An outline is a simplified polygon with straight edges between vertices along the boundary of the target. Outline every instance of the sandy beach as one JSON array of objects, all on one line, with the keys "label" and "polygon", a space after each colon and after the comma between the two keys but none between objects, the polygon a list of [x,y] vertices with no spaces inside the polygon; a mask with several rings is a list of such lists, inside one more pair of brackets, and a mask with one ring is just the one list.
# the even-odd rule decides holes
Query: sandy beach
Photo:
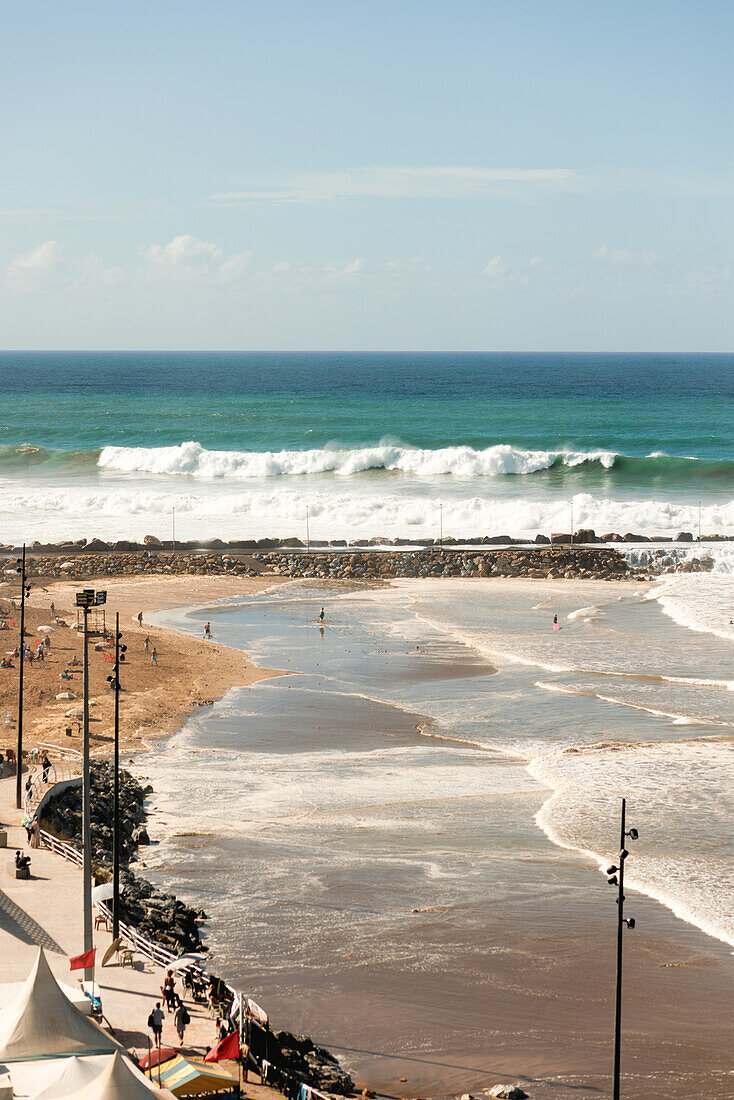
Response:
[{"label": "sandy beach", "polygon": [[[223,646],[214,639],[210,642],[162,630],[149,624],[148,616],[153,611],[254,593],[279,583],[277,578],[179,577],[104,578],[94,585],[107,590],[106,621],[108,631],[114,632],[115,612],[120,615],[121,643],[127,646],[121,679],[120,736],[124,753],[139,751],[145,742],[178,729],[186,716],[198,707],[220,697],[233,685],[245,685],[278,673],[257,667],[242,651]],[[70,628],[76,621],[75,593],[87,583],[35,584],[26,605],[26,640],[33,650],[44,635],[37,627],[51,624],[50,604],[69,627],[54,627],[45,660],[27,665],[24,683],[24,747],[29,749],[39,742],[81,749],[79,724],[65,713],[79,705],[75,700],[57,700],[57,695],[68,691],[82,698],[82,634]],[[112,665],[102,655],[113,652],[113,645],[97,651],[98,636],[90,640],[91,745],[94,756],[110,755],[112,743],[113,699],[107,680]],[[18,660],[12,669],[0,669],[0,714],[6,716],[0,737],[2,748],[12,748],[16,738]],[[0,589],[0,605],[9,612],[17,626],[0,633],[0,649],[9,654],[18,641],[18,612],[9,601],[19,586],[8,585]],[[72,681],[58,678],[69,667]],[[157,665],[150,663],[153,649],[157,651]],[[143,612],[143,626],[138,625],[138,613]],[[149,651],[143,646],[148,637]],[[71,667],[74,656],[79,663]],[[71,726],[71,738],[65,732]]]}]

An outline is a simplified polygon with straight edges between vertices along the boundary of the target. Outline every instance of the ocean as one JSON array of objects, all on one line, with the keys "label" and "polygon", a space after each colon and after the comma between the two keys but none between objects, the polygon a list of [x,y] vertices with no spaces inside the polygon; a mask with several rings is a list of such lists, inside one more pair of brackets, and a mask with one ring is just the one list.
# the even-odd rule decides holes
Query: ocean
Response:
[{"label": "ocean", "polygon": [[0,353],[0,503],[5,541],[75,538],[141,538],[150,533],[166,539],[306,537],[306,509],[311,539],[390,537],[419,538],[505,534],[523,537],[576,527],[673,535],[685,530],[734,534],[734,355],[399,354],[301,353]]}]

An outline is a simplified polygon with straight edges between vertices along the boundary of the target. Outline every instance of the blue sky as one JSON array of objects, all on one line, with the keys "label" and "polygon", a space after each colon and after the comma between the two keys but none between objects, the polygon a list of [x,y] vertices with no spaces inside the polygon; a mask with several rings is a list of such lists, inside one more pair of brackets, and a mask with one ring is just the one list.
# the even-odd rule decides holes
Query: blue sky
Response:
[{"label": "blue sky", "polygon": [[564,0],[421,0],[341,0],[54,2],[3,3],[0,138],[0,323],[7,348],[260,348],[562,350],[731,350],[734,345],[732,74],[734,4],[712,0],[602,4]]}]

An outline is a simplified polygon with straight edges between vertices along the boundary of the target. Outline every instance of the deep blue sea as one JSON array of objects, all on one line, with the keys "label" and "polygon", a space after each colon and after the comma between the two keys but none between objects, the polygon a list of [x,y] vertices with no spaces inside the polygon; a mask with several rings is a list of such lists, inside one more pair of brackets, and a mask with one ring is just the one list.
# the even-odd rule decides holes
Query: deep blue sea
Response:
[{"label": "deep blue sea", "polygon": [[698,525],[698,501],[707,532],[734,533],[734,355],[215,353],[7,353],[0,353],[0,500],[7,538],[167,534],[175,510],[179,537],[303,535],[307,506],[312,537],[434,536],[441,521],[445,535],[466,536],[568,529],[571,523],[609,530],[668,533]]}]

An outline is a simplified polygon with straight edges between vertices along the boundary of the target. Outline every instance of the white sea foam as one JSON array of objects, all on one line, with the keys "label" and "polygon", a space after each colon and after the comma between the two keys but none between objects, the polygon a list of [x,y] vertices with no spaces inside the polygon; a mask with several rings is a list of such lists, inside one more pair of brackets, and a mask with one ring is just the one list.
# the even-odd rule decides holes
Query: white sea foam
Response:
[{"label": "white sea foam", "polygon": [[[621,794],[628,793],[628,822],[639,828],[640,840],[634,845],[626,870],[626,884],[669,907],[675,915],[725,942],[734,945],[734,888],[727,853],[727,808],[731,808],[731,792],[734,787],[734,752],[728,740],[697,738],[683,741],[589,746],[583,751],[559,752],[535,759],[529,771],[541,784],[555,790],[535,817],[538,824],[555,844],[591,857],[603,870],[616,855],[614,831],[606,826],[615,819]],[[670,842],[677,821],[686,821],[686,844],[671,850]]]},{"label": "white sea foam", "polygon": [[465,478],[526,474],[549,468],[558,460],[570,468],[595,461],[608,469],[614,465],[616,454],[610,451],[527,450],[504,443],[479,450],[464,445],[433,449],[422,449],[385,441],[376,446],[357,448],[342,448],[337,445],[311,450],[268,452],[207,450],[199,442],[189,441],[176,446],[154,448],[109,446],[102,449],[98,462],[100,467],[131,473],[171,474],[202,478],[244,479],[330,473],[346,476],[369,470],[381,469],[428,477],[448,475]]}]

